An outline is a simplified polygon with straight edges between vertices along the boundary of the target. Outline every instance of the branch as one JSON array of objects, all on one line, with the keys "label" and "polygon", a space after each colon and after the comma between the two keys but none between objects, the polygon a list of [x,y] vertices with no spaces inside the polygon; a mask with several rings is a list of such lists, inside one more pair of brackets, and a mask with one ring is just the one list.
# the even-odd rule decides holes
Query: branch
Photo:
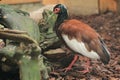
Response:
[{"label": "branch", "polygon": [[3,39],[3,38],[6,39],[15,40],[16,41],[28,43],[36,43],[37,45],[37,42],[26,34],[28,33],[24,31],[12,30],[0,30],[0,38]]}]

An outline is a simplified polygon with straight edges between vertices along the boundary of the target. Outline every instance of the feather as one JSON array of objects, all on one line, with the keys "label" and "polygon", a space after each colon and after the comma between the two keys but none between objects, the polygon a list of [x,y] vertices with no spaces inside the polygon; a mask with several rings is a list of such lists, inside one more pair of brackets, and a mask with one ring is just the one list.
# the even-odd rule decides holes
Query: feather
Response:
[{"label": "feather", "polygon": [[[99,34],[88,25],[84,23],[74,19],[70,20],[68,20],[61,24],[58,30],[59,30],[60,33],[67,46],[72,50],[81,54],[90,58],[97,59],[99,59],[100,58],[103,63],[106,64],[108,63],[110,59],[110,55],[108,54],[110,54],[106,47],[104,42],[103,41],[100,37]],[[78,46],[79,48],[81,50],[78,50]],[[82,48],[80,47],[81,45],[82,47]],[[76,46],[75,44],[76,42]],[[72,44],[72,48],[71,46]],[[83,51],[84,50],[86,51]]]}]

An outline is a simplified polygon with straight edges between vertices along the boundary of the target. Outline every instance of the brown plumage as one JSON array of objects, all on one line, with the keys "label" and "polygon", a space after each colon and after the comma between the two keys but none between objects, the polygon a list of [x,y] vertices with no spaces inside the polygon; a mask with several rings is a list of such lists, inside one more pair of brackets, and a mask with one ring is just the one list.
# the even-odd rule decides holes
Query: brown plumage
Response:
[{"label": "brown plumage", "polygon": [[79,42],[84,42],[85,46],[89,52],[93,50],[94,51],[99,55],[101,60],[106,63],[108,63],[107,57],[108,58],[104,53],[103,48],[102,50],[102,46],[105,46],[105,44],[101,43],[101,39],[99,34],[93,29],[88,25],[82,22],[75,19],[71,19],[73,20],[67,20],[62,23],[58,29],[58,32],[59,30],[60,34],[64,34],[67,35],[70,40],[74,38],[75,39]]}]

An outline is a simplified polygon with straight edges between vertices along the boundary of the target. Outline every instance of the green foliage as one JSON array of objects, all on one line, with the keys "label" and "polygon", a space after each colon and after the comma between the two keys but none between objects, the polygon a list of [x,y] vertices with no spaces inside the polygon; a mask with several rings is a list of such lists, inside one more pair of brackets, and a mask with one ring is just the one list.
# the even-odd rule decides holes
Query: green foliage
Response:
[{"label": "green foliage", "polygon": [[[6,46],[4,48],[0,49],[0,56],[3,55],[7,58],[12,61],[16,61],[16,64],[19,64],[20,72],[20,76],[21,80],[42,80],[42,76],[41,72],[45,72],[43,76],[44,79],[48,78],[47,70],[46,67],[43,62],[43,58],[41,56],[39,60],[39,56],[41,55],[41,49],[38,44],[41,39],[41,33],[40,33],[38,25],[30,18],[26,12],[14,9],[8,5],[0,5],[0,24],[4,25],[5,28],[13,29],[5,32],[4,28],[0,33],[4,33],[4,35],[2,34],[0,34],[1,35],[4,37],[5,34],[8,37],[6,42],[7,42]],[[25,40],[25,38],[29,40],[31,39],[33,42],[34,43],[29,43],[25,42]],[[26,34],[22,34],[14,30],[19,30],[24,32],[24,31],[28,33]],[[21,40],[16,40],[19,39]],[[24,41],[20,41],[23,40],[24,40]],[[0,64],[2,64],[1,62]],[[11,40],[8,40],[9,39]]]},{"label": "green foliage", "polygon": [[16,10],[7,5],[0,5],[0,24],[6,25],[4,26],[11,29],[12,29],[24,31],[28,31],[27,32],[29,35],[31,37],[37,41],[38,43],[40,40],[40,34],[38,25],[28,16],[24,15],[26,13],[23,11],[21,12],[20,10]]}]

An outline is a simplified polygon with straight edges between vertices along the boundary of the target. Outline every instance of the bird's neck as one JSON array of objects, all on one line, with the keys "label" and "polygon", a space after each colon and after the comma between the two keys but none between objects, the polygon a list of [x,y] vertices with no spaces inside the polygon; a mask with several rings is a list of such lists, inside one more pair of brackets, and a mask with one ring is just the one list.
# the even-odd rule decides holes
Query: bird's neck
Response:
[{"label": "bird's neck", "polygon": [[68,19],[68,15],[67,12],[63,14],[59,14],[55,23],[55,27],[54,28],[55,30],[59,28],[59,26],[65,21],[63,20],[67,20]]}]

